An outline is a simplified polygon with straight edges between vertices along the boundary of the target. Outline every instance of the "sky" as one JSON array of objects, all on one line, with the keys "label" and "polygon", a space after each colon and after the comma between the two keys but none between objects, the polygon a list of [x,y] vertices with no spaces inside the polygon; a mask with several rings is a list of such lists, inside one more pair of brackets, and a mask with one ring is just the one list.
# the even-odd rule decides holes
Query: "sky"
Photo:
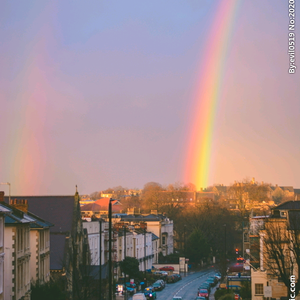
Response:
[{"label": "sky", "polygon": [[[193,140],[198,140],[195,120],[203,117],[196,107],[201,101],[198,91],[206,75],[204,64],[211,56],[208,48],[213,26],[218,20],[218,9],[224,0],[146,1],[57,0],[45,1],[34,0],[22,1],[11,0],[1,4],[0,51],[0,100],[1,110],[0,127],[0,183],[10,182],[12,195],[73,195],[76,184],[81,195],[120,185],[129,188],[142,188],[148,182],[154,181],[165,185],[194,179],[187,175],[187,164],[193,164],[194,158],[189,156]],[[289,74],[288,37],[289,31],[288,0],[227,0],[235,3],[236,10],[230,21],[231,27],[228,33],[222,58],[222,70],[219,74],[218,95],[214,108],[209,157],[205,171],[207,175],[207,185],[220,184],[228,185],[254,176],[257,181],[300,188],[300,139],[299,135],[300,121],[300,7],[296,6],[296,64],[298,68],[295,74]],[[1,189],[8,195],[8,187],[2,184]]]}]

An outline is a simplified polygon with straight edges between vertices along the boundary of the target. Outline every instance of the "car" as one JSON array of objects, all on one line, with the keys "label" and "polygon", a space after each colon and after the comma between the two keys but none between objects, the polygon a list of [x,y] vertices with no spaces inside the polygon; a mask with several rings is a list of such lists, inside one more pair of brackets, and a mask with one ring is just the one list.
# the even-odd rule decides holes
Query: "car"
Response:
[{"label": "car", "polygon": [[194,299],[197,300],[206,300],[206,298],[201,296],[198,296]]},{"label": "car", "polygon": [[156,290],[160,291],[165,287],[164,282],[161,280],[157,280],[152,286],[155,291],[158,291]]},{"label": "car", "polygon": [[180,296],[176,296],[171,299],[173,300],[182,300],[184,299]]},{"label": "car", "polygon": [[199,288],[198,295],[199,296],[204,297],[208,299],[209,295],[209,293],[208,289],[201,288],[200,290]]},{"label": "car", "polygon": [[214,280],[212,279],[207,279],[206,282],[209,283],[211,287],[214,287],[216,285]]},{"label": "car", "polygon": [[172,275],[168,275],[166,278],[166,282],[169,283],[174,283],[178,281],[178,279],[173,273]]},{"label": "car", "polygon": [[214,281],[214,285],[216,285],[218,281],[216,277],[215,276],[211,276],[207,278]]},{"label": "car", "polygon": [[168,273],[164,271],[156,271],[152,273],[155,278],[165,279],[168,275]]},{"label": "car", "polygon": [[165,286],[165,281],[161,279],[157,280],[156,282],[160,283],[164,288]]},{"label": "car", "polygon": [[174,267],[170,266],[165,266],[161,268],[159,268],[159,270],[164,271],[174,271]]},{"label": "car", "polygon": [[214,277],[217,278],[218,281],[222,280],[221,279],[221,274],[218,272],[214,274]]},{"label": "car", "polygon": [[203,288],[208,290],[210,292],[211,291],[211,287],[209,283],[204,282],[204,283],[201,284],[199,288],[199,289],[203,289]]},{"label": "car", "polygon": [[175,276],[176,276],[177,280],[181,280],[182,278],[180,274],[176,273],[172,274]]},{"label": "car", "polygon": [[153,287],[151,286],[146,288],[145,287],[144,294],[147,299],[156,299],[157,296],[155,291]]}]

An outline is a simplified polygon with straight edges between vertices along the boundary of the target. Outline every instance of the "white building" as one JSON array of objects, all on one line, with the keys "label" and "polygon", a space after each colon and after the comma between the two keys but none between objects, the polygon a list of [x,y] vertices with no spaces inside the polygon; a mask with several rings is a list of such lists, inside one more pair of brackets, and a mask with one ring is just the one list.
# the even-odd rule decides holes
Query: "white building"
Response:
[{"label": "white building", "polygon": [[5,254],[4,267],[5,276],[4,281],[4,299],[12,300],[25,299],[30,299],[30,255],[31,257],[30,248],[30,241],[29,237],[30,233],[30,221],[26,219],[25,214],[21,211],[8,208],[9,212],[6,213],[5,218],[4,243]]},{"label": "white building", "polygon": [[4,298],[4,260],[5,256],[4,245],[4,219],[5,215],[4,212],[8,210],[7,209],[3,209],[0,205],[0,300],[3,300]]},{"label": "white building", "polygon": [[51,223],[45,221],[29,212],[27,212],[27,218],[31,221],[30,228],[30,251],[31,255],[30,260],[30,278],[32,282],[39,282],[41,285],[50,281],[50,227],[53,226]]},{"label": "white building", "polygon": [[159,237],[157,236],[153,233],[152,234],[152,248],[153,260],[153,264],[158,264],[159,245]]},{"label": "white building", "polygon": [[159,251],[165,256],[173,253],[174,250],[173,245],[174,236],[173,238],[173,221],[165,216],[159,214],[155,215],[152,214],[148,215],[137,215],[139,216],[131,215],[125,215],[119,217],[121,218],[116,219],[116,223],[121,221],[126,223],[132,225],[143,223],[147,223],[147,231],[155,234],[159,239]]},{"label": "white building", "polygon": [[[99,219],[94,221],[88,221],[81,223],[83,224],[83,228],[87,230],[91,257],[91,265],[99,265],[100,263],[100,223]],[[107,226],[106,222],[101,221],[101,233],[102,231],[101,238],[101,262],[102,266],[105,262],[104,247],[104,236],[103,232]]]},{"label": "white building", "polygon": [[139,267],[140,271],[144,271],[152,268],[153,261],[152,242],[152,233],[150,232],[146,232],[145,233],[143,229],[137,229],[133,231],[133,242],[134,248],[133,246],[134,251],[133,256],[134,257],[139,260]]}]

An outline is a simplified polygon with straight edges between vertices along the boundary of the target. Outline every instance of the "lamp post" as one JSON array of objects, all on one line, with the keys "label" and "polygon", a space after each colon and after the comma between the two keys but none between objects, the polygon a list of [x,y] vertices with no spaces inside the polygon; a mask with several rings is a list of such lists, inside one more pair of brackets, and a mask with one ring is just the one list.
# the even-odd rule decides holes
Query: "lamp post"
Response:
[{"label": "lamp post", "polygon": [[184,224],[184,257],[186,254],[186,224]]},{"label": "lamp post", "polygon": [[227,231],[226,233],[226,226],[227,228],[226,224],[222,225],[224,226],[225,232],[225,244],[224,242],[225,249],[224,254],[225,252],[225,260],[227,256],[227,252],[226,254],[227,251],[227,249],[226,240],[227,240],[226,235]]},{"label": "lamp post", "polygon": [[99,243],[99,300],[101,300],[102,294],[102,220],[100,216],[99,223],[99,234],[100,238]]},{"label": "lamp post", "polygon": [[144,272],[146,275],[146,228],[144,228]]},{"label": "lamp post", "polygon": [[112,198],[110,198],[109,203],[109,272],[108,276],[109,286],[109,295],[108,299],[111,300],[112,300]]},{"label": "lamp post", "polygon": [[[126,246],[127,248],[126,241],[126,228],[125,223],[123,228],[124,232],[124,259],[126,259]],[[124,270],[124,290],[125,288],[124,293],[124,300],[127,300],[127,295],[126,280],[126,273]]]}]

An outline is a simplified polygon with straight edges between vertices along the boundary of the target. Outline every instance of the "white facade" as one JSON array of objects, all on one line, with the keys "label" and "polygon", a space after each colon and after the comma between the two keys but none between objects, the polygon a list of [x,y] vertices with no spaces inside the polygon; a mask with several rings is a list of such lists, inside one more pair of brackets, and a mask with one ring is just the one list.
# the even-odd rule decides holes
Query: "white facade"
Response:
[{"label": "white facade", "polygon": [[165,256],[173,253],[173,221],[168,219],[169,218],[165,218],[165,219],[157,221],[150,221],[144,220],[147,224],[147,229],[152,232],[159,237],[159,246],[160,250],[163,254]]},{"label": "white facade", "polygon": [[5,256],[4,249],[4,217],[1,213],[0,216],[0,300],[3,300],[4,298],[4,260]]},{"label": "white facade", "polygon": [[133,257],[134,257],[139,260],[139,267],[140,271],[144,271],[152,268],[152,262],[153,264],[152,255],[152,234],[151,232],[141,233],[137,232],[133,232],[134,236],[134,240],[133,242],[134,246],[134,250]]},{"label": "white facade", "polygon": [[[83,228],[87,230],[90,250],[91,256],[91,265],[99,265],[100,261],[100,257],[99,253],[100,249],[100,223],[98,220],[96,221],[83,222]],[[105,263],[105,259],[104,250],[105,252],[104,236],[103,232],[106,227],[104,222],[102,222],[102,228],[101,243],[102,247],[101,252],[101,263],[102,265]]]},{"label": "white facade", "polygon": [[29,231],[30,233],[29,222],[24,224],[18,224],[15,226],[9,226],[5,225],[4,236],[5,257],[4,264],[5,275],[4,282],[4,299],[11,300],[20,299],[24,296],[24,299],[30,299],[30,248]]},{"label": "white facade", "polygon": [[31,227],[30,234],[30,251],[31,255],[30,262],[30,273],[31,281],[35,282],[39,281],[39,283],[47,283],[50,279],[50,232],[49,228],[41,229],[32,229]]}]

